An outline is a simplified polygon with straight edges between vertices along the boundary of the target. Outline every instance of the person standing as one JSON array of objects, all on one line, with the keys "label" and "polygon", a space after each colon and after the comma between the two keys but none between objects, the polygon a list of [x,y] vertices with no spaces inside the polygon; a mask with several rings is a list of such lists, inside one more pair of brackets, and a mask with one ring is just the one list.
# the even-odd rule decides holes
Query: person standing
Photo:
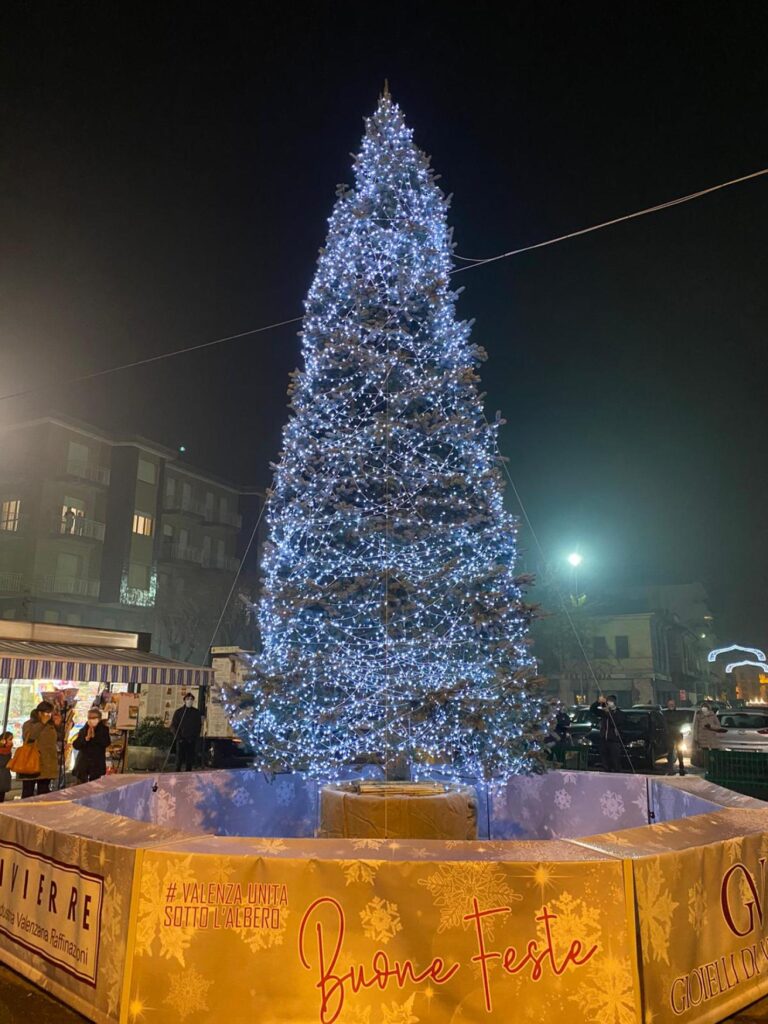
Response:
[{"label": "person standing", "polygon": [[12,780],[10,770],[6,767],[13,753],[13,734],[10,732],[5,732],[0,737],[0,803],[5,801],[6,793],[10,791],[12,786]]},{"label": "person standing", "polygon": [[202,716],[199,710],[194,707],[194,696],[190,693],[186,693],[183,700],[183,705],[175,710],[171,723],[171,730],[176,738],[177,764],[177,771],[186,770],[190,772],[193,768],[197,745],[202,729]]},{"label": "person standing", "polygon": [[617,707],[617,699],[615,695],[600,695],[597,700],[591,706],[591,710],[597,713],[600,728],[599,745],[601,764],[604,771],[611,772],[621,772],[622,743],[621,732],[625,722],[624,713]]},{"label": "person standing", "polygon": [[708,769],[709,765],[709,751],[715,745],[714,738],[716,733],[723,733],[728,730],[721,727],[715,711],[715,707],[712,701],[705,699],[699,703],[698,709],[694,717],[693,728],[693,747],[691,761],[694,765]]},{"label": "person standing", "polygon": [[80,729],[73,743],[74,749],[78,751],[74,772],[75,777],[79,783],[83,783],[96,780],[106,774],[106,750],[111,740],[109,730],[102,719],[101,710],[97,707],[93,707],[88,711],[87,724]]},{"label": "person standing", "polygon": [[50,792],[51,781],[59,776],[57,732],[52,720],[54,706],[47,700],[39,703],[22,727],[22,738],[24,743],[32,742],[36,744],[40,761],[40,771],[34,775],[18,774],[22,781],[22,799]]},{"label": "person standing", "polygon": [[666,701],[666,706],[663,713],[667,736],[667,766],[669,775],[675,774],[675,762],[678,762],[680,775],[685,775],[682,748],[683,739],[681,730],[684,720],[684,712],[678,712],[675,700],[671,698]]}]

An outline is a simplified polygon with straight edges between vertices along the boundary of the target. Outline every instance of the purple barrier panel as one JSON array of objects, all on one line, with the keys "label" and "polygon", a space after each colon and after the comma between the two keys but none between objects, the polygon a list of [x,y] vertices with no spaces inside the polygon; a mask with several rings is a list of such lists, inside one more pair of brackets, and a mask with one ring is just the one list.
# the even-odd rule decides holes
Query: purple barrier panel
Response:
[{"label": "purple barrier panel", "polygon": [[696,793],[685,788],[669,784],[665,781],[649,779],[648,783],[652,808],[654,816],[653,820],[656,824],[719,810],[721,805]]},{"label": "purple barrier panel", "polygon": [[153,776],[158,788],[147,795],[146,814],[148,820],[167,826],[219,835],[277,837],[310,837],[314,835],[317,818],[317,783],[299,774],[267,775],[259,771],[240,770],[191,773],[175,773]]},{"label": "purple barrier panel", "polygon": [[505,784],[490,790],[490,831],[492,839],[538,839],[573,838],[611,830],[626,829],[648,824],[648,796],[645,776],[589,772],[552,771],[539,776],[510,778]]}]

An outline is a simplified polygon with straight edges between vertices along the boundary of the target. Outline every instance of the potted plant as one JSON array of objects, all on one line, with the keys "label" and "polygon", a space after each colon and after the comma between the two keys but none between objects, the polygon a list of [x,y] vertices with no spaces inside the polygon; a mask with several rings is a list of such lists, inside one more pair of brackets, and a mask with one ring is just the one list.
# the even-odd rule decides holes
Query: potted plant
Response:
[{"label": "potted plant", "polygon": [[164,724],[161,718],[148,716],[141,720],[136,729],[129,735],[126,765],[127,771],[154,771],[161,768],[172,742],[173,734]]}]

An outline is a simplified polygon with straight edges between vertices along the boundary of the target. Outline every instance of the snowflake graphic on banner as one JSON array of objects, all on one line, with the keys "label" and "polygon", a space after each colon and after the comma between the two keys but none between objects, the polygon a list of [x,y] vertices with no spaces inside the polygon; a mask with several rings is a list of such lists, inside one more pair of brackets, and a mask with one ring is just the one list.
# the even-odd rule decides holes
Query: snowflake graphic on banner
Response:
[{"label": "snowflake graphic on banner", "polygon": [[[600,949],[601,926],[599,909],[568,892],[563,892],[560,896],[548,901],[546,905],[551,913],[557,917],[557,932],[551,937],[557,960],[566,956],[574,940],[580,941],[583,951],[596,946]],[[537,923],[538,938],[546,945],[547,937],[544,921]]]},{"label": "snowflake graphic on banner", "polygon": [[244,807],[249,801],[249,796],[247,790],[241,787],[232,792],[231,801],[236,807]]},{"label": "snowflake graphic on banner", "polygon": [[254,852],[262,854],[275,854],[286,851],[288,848],[287,844],[280,838],[264,838],[254,841],[252,848]]},{"label": "snowflake graphic on banner", "polygon": [[570,808],[572,800],[571,796],[564,787],[556,791],[554,795],[554,802],[557,807],[562,810]]},{"label": "snowflake graphic on banner", "polygon": [[280,907],[280,923],[278,928],[257,928],[245,927],[233,929],[233,933],[237,935],[245,942],[249,949],[253,952],[282,945],[286,931],[288,918],[290,911],[285,907]]},{"label": "snowflake graphic on banner", "polygon": [[285,807],[290,806],[294,798],[294,786],[292,781],[283,779],[277,782],[275,789],[276,801],[278,806]]},{"label": "snowflake graphic on banner", "polygon": [[616,821],[625,814],[625,805],[622,795],[609,790],[600,796],[601,811],[604,816]]},{"label": "snowflake graphic on banner", "polygon": [[112,912],[103,918],[104,923],[101,935],[101,944],[105,954],[100,962],[99,969],[107,991],[108,1009],[111,1014],[118,1009],[122,982],[122,963],[121,954],[123,950],[121,929],[123,909],[123,899],[112,878],[106,877],[104,885],[104,903],[112,908]]},{"label": "snowflake graphic on banner", "polygon": [[340,866],[345,877],[347,886],[355,882],[360,882],[368,884],[372,884],[374,880],[379,866],[379,862],[372,862],[360,860],[340,861]]},{"label": "snowflake graphic on banner", "polygon": [[373,838],[362,838],[360,839],[353,839],[352,844],[354,849],[367,849],[378,850],[385,846],[388,840]]},{"label": "snowflake graphic on banner", "polygon": [[705,890],[702,882],[699,879],[692,887],[688,889],[688,918],[689,922],[697,932],[703,929],[708,924],[708,911]]},{"label": "snowflake graphic on banner", "polygon": [[[513,891],[503,870],[493,863],[474,862],[470,863],[443,863],[428,877],[419,880],[419,885],[425,886],[432,894],[435,905],[440,908],[440,920],[438,934],[450,928],[467,927],[468,922],[464,921],[464,916],[471,911],[471,899],[474,894],[482,906],[500,906],[509,902],[522,900],[522,896]],[[492,938],[494,918],[486,918],[485,933]]]},{"label": "snowflake graphic on banner", "polygon": [[379,897],[374,897],[359,914],[362,923],[365,936],[376,941],[386,944],[402,929],[398,908],[396,904]]},{"label": "snowflake graphic on banner", "polygon": [[162,860],[164,870],[161,877],[160,861],[146,859],[142,871],[136,937],[136,951],[138,955],[154,956],[155,941],[159,940],[159,955],[168,959],[176,959],[181,966],[185,967],[185,953],[195,933],[193,925],[169,928],[163,926],[165,907],[181,901],[183,884],[195,881],[191,868],[191,856],[181,859]]},{"label": "snowflake graphic on banner", "polygon": [[632,974],[629,965],[625,960],[609,956],[590,968],[588,981],[580,984],[576,992],[569,997],[570,1001],[577,1004],[581,1020],[598,1021],[602,1024],[634,1024],[637,1020],[637,1012]]},{"label": "snowflake graphic on banner", "polygon": [[657,857],[648,864],[636,863],[635,876],[641,936],[644,959],[648,962],[651,958],[669,964],[668,955],[673,914],[678,905],[672,898],[666,884],[660,861]]},{"label": "snowflake graphic on banner", "polygon": [[382,1003],[381,1009],[382,1011],[381,1024],[419,1024],[419,1019],[413,1012],[413,1008],[415,993],[402,1003],[392,1002],[388,1007]]},{"label": "snowflake graphic on banner", "polygon": [[208,979],[193,967],[188,967],[185,971],[172,975],[170,979],[168,992],[164,1001],[176,1013],[175,1020],[184,1021],[188,1016],[208,1010],[207,996],[208,990],[214,982]]}]

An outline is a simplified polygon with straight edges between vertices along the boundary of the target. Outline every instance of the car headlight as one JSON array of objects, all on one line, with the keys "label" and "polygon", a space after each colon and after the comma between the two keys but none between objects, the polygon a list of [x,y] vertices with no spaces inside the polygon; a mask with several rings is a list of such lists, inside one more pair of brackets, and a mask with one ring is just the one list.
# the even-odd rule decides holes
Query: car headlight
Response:
[{"label": "car headlight", "polygon": [[645,740],[640,739],[631,741],[627,744],[627,748],[635,748],[644,747],[646,744]]},{"label": "car headlight", "polygon": [[684,736],[690,734],[692,727],[690,723],[687,723],[682,725],[680,729],[680,733]]}]

